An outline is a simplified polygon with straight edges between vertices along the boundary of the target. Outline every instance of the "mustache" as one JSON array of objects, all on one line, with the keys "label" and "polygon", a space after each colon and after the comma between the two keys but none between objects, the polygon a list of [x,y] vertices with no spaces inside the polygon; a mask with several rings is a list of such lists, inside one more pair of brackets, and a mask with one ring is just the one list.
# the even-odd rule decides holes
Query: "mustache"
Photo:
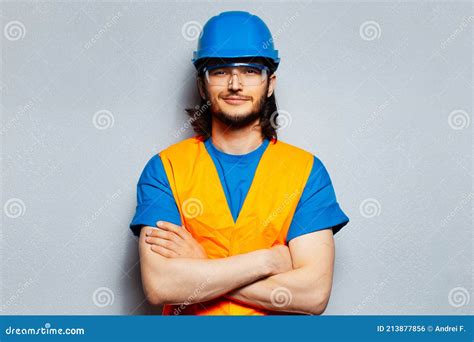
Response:
[{"label": "mustache", "polygon": [[230,98],[246,100],[250,100],[253,98],[248,96],[237,94],[229,94],[220,96],[222,99],[226,99]]}]

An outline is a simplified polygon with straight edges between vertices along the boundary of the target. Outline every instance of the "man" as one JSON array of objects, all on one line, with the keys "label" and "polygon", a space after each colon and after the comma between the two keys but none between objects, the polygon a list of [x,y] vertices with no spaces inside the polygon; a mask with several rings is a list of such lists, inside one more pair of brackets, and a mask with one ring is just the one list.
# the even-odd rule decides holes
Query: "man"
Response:
[{"label": "man", "polygon": [[211,18],[204,26],[193,61],[198,72],[197,83],[202,102],[198,109],[188,110],[197,135],[170,146],[151,158],[145,167],[137,185],[137,209],[130,226],[135,235],[139,235],[139,246],[143,289],[150,303],[164,306],[163,315],[231,315],[320,314],[325,310],[331,292],[335,254],[333,235],[350,221],[337,203],[330,177],[321,161],[309,152],[278,140],[275,127],[276,107],[274,92],[279,59],[269,30],[261,19],[246,12],[230,11]]}]

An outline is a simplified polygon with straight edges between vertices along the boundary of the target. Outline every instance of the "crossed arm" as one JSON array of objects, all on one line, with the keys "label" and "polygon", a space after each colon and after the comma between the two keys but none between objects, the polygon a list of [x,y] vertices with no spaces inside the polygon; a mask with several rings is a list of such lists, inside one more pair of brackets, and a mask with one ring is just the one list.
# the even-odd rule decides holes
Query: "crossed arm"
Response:
[{"label": "crossed arm", "polygon": [[139,241],[142,281],[145,294],[150,303],[157,305],[164,304],[194,303],[210,300],[220,296],[255,307],[278,311],[318,315],[323,313],[328,303],[332,285],[334,258],[335,254],[332,229],[326,229],[302,235],[291,240],[288,247],[281,245],[221,259],[208,259],[203,249],[184,226],[179,226],[165,222],[157,229],[146,225],[141,231]]}]

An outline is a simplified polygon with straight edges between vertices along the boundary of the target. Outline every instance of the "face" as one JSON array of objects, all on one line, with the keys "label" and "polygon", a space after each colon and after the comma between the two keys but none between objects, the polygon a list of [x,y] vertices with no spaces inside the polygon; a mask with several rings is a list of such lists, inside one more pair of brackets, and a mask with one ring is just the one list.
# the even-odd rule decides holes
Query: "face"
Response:
[{"label": "face", "polygon": [[[202,98],[211,101],[211,112],[214,118],[218,119],[225,124],[236,128],[245,127],[259,120],[265,103],[266,99],[272,95],[277,77],[273,74],[268,76],[267,80],[258,85],[246,86],[242,86],[237,76],[232,76],[230,82],[226,85],[211,85],[204,79],[198,79],[198,87]],[[249,59],[233,59],[221,61],[210,62],[209,65],[221,64],[231,62],[250,62]],[[262,62],[261,59],[254,58],[250,61],[254,63]]]}]

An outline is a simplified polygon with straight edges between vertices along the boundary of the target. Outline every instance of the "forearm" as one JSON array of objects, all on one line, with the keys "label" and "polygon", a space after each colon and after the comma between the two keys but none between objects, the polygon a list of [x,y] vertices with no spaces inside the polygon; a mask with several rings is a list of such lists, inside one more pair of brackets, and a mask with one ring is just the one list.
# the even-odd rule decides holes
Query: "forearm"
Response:
[{"label": "forearm", "polygon": [[155,304],[174,304],[186,302],[191,303],[206,301],[220,296],[228,292],[273,274],[275,270],[271,262],[268,250],[259,250],[245,254],[219,259],[197,259],[185,258],[167,259],[153,252],[146,258],[146,262],[141,262],[143,284],[145,293],[150,301]]},{"label": "forearm", "polygon": [[[231,257],[219,259],[173,259],[167,267],[169,272],[173,272],[171,276],[163,277],[164,281],[159,282],[163,288],[169,289],[167,301],[171,303],[181,303],[185,301],[192,303],[206,301],[220,296],[232,290],[254,282],[269,275],[271,270],[268,266],[265,260],[264,250]],[[166,274],[167,270],[163,268],[163,274]]]},{"label": "forearm", "polygon": [[323,289],[326,287],[327,281],[323,276],[318,279],[311,277],[311,273],[317,273],[305,268],[299,268],[283,273],[277,274],[244,286],[228,293],[226,297],[251,306],[276,311],[310,314],[321,314],[327,304],[325,300],[326,296]]}]

